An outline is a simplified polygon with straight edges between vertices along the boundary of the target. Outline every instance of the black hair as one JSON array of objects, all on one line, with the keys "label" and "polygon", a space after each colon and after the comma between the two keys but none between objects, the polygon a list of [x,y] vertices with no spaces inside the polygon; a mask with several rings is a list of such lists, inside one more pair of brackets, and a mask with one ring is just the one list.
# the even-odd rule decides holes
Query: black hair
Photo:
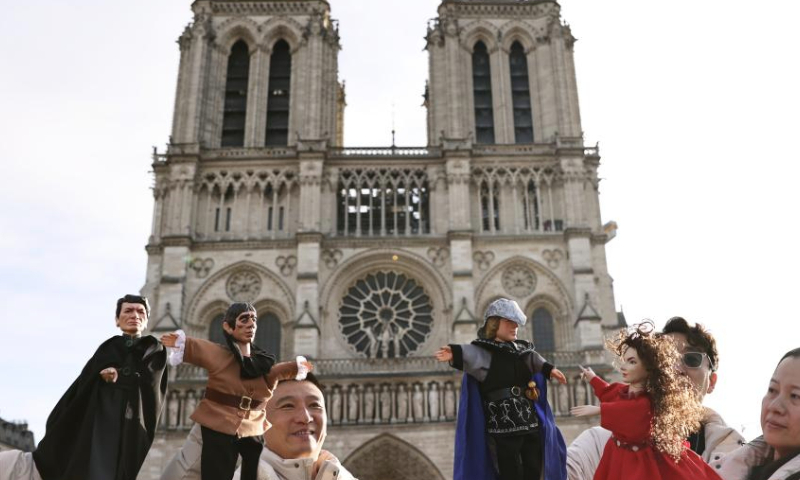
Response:
[{"label": "black hair", "polygon": [[690,326],[688,321],[681,317],[673,317],[668,320],[661,333],[665,334],[680,333],[686,336],[688,344],[693,347],[699,349],[708,356],[711,361],[712,371],[716,371],[719,364],[719,357],[715,340],[712,334],[702,325],[697,322],[694,326]]},{"label": "black hair", "polygon": [[235,323],[238,316],[247,311],[251,311],[256,312],[256,308],[254,307],[252,303],[246,302],[233,302],[229,307],[226,312],[224,317],[223,322],[228,324],[231,328],[235,328]]},{"label": "black hair", "polygon": [[117,300],[115,318],[119,318],[121,311],[123,303],[137,303],[143,305],[145,308],[148,319],[150,316],[150,306],[147,298],[144,296],[130,294],[126,294],[125,296]]},{"label": "black hair", "polygon": [[[325,391],[318,379],[313,373],[309,372],[304,380],[300,380],[300,382],[306,381],[310,383],[319,389],[322,395],[323,401],[325,400]],[[282,380],[277,383],[297,381],[298,380],[292,379],[287,380]]]},{"label": "black hair", "polygon": [[779,362],[779,364],[784,360],[787,358],[800,358],[800,348],[796,348],[792,350],[791,350],[784,355]]}]

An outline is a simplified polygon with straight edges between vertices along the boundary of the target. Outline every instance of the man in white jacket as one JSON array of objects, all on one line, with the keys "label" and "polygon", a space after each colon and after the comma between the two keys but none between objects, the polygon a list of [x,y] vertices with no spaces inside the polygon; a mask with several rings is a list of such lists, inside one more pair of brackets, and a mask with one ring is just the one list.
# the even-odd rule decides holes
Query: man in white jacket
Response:
[{"label": "man in white jacket", "polygon": [[[303,381],[287,380],[279,382],[267,406],[266,417],[271,426],[264,435],[265,446],[260,456],[257,476],[258,480],[357,480],[341,464],[335,456],[322,448],[327,432],[327,419],[324,397],[314,374],[309,374]],[[181,450],[163,472],[161,480],[200,480],[200,452],[203,444],[196,424]],[[241,471],[237,469],[233,480],[239,480]]]},{"label": "man in white jacket", "polygon": [[[328,451],[322,450],[327,430],[327,418],[323,394],[311,373],[306,381],[284,381],[279,383],[270,402],[267,406],[267,419],[272,425],[265,434],[265,446],[260,458],[258,470],[258,480],[357,480],[340,463],[338,459]],[[238,480],[238,472],[234,478]]]},{"label": "man in white jacket", "polygon": [[[662,333],[673,337],[683,358],[681,369],[692,381],[701,399],[713,391],[717,380],[718,355],[714,337],[700,324],[690,325],[682,317],[673,317],[666,324]],[[720,415],[706,406],[701,429],[687,439],[691,448],[707,462],[719,469],[718,459],[743,444],[743,437],[734,429],[726,425]],[[601,427],[592,427],[579,435],[567,449],[567,468],[569,480],[592,480],[606,445],[612,433]]]}]

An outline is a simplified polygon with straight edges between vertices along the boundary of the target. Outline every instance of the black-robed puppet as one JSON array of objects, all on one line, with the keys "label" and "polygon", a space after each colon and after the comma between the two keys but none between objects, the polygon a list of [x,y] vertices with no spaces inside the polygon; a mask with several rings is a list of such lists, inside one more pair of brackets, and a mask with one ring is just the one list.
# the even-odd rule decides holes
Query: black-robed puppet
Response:
[{"label": "black-robed puppet", "polygon": [[45,435],[32,457],[42,480],[135,480],[152,443],[167,390],[166,350],[153,336],[141,336],[149,315],[149,305],[145,296],[127,295],[117,301],[116,320],[124,335],[111,337],[100,346],[48,417]]}]

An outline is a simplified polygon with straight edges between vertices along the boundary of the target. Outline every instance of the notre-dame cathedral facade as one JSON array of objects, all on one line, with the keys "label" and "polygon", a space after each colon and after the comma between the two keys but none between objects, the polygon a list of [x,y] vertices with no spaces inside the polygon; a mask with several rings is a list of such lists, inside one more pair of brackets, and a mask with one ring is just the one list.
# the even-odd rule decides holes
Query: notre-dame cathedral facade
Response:
[{"label": "notre-dame cathedral facade", "polygon": [[[194,20],[179,37],[180,59],[172,134],[166,152],[154,154],[155,199],[145,293],[152,301],[151,334],[182,328],[190,335],[218,339],[222,314],[233,300],[254,302],[259,312],[258,344],[286,360],[300,353],[312,358],[325,387],[330,432],[325,444],[360,480],[452,479],[453,442],[461,375],[431,357],[441,344],[472,341],[487,305],[499,296],[515,299],[530,318],[522,337],[534,340],[538,350],[572,378],[567,386],[550,385],[550,402],[568,442],[587,424],[569,417],[569,406],[593,401],[578,375],[577,364],[603,365],[602,332],[619,324],[604,248],[614,229],[602,226],[598,197],[599,151],[583,144],[573,53],[575,40],[554,0],[443,0],[427,30],[428,79],[425,88],[427,146],[371,148],[343,146],[345,91],[338,78],[339,27],[326,0],[196,0],[192,5]],[[139,478],[155,479],[184,440],[192,423],[188,417],[203,394],[204,372],[187,364],[174,370],[161,430]]]}]

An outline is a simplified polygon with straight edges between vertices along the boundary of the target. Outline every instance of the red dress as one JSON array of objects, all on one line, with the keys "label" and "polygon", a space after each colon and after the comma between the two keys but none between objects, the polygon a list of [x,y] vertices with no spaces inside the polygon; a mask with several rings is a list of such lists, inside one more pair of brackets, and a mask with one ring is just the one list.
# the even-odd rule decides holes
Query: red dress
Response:
[{"label": "red dress", "polygon": [[652,416],[650,398],[646,393],[629,395],[627,384],[619,383],[609,384],[599,377],[594,377],[590,382],[601,403],[601,426],[612,432],[612,436],[606,445],[599,465],[594,476],[594,480],[677,480],[681,479],[694,480],[721,480],[715,471],[694,452],[686,448],[677,463],[668,455],[655,449],[650,443],[650,431]]}]

